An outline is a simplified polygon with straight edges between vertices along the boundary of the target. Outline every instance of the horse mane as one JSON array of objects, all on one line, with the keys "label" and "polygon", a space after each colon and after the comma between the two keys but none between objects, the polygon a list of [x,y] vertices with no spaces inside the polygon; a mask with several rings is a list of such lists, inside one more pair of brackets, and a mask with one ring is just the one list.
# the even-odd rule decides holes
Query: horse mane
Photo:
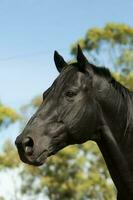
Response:
[{"label": "horse mane", "polygon": [[119,99],[117,103],[120,105],[118,105],[118,109],[119,109],[122,102],[124,103],[124,104],[127,108],[127,120],[126,124],[125,133],[124,135],[126,136],[129,129],[130,128],[132,128],[133,124],[132,126],[133,120],[133,92],[132,92],[127,88],[116,80],[112,75],[109,69],[102,67],[95,67],[94,65],[94,71],[99,75],[105,78],[109,83],[110,81],[110,83],[117,92],[118,94],[118,99]]},{"label": "horse mane", "polygon": [[104,67],[98,67],[93,65],[94,72],[100,76],[107,79],[109,81],[113,78],[111,74],[110,70]]},{"label": "horse mane", "polygon": [[[129,91],[130,90],[116,80],[112,75],[109,69],[104,67],[98,67],[90,63],[89,63],[90,65],[93,69],[96,74],[106,79],[106,80],[112,84],[112,85],[118,92],[120,94],[125,98],[127,98],[128,95],[131,98],[133,98],[133,92]],[[75,67],[78,67],[78,63],[76,62],[74,62],[72,63],[69,64]]]},{"label": "horse mane", "polygon": [[127,98],[131,98],[133,101],[133,92],[132,92],[127,88],[115,79],[108,68],[102,67],[98,67],[93,65],[94,72],[100,76],[104,78],[109,82],[110,82],[113,87],[123,98],[127,100]]},{"label": "horse mane", "polygon": [[95,67],[94,71],[99,75],[107,79],[115,89],[125,100],[130,99],[132,99],[133,101],[133,92],[132,92],[127,88],[115,79],[112,75],[109,69],[108,69],[104,67]]},{"label": "horse mane", "polygon": [[[95,73],[101,77],[102,77],[108,81],[117,92],[118,94],[118,111],[119,109],[121,104],[125,105],[127,108],[127,121],[125,131],[125,135],[128,135],[126,134],[130,126],[131,128],[133,125],[132,126],[133,120],[133,92],[132,92],[127,88],[116,80],[111,73],[110,70],[104,67],[98,67],[92,64],[90,64],[90,68],[92,66],[93,69]],[[78,67],[78,63],[74,62],[76,63],[72,63],[73,66]]]}]

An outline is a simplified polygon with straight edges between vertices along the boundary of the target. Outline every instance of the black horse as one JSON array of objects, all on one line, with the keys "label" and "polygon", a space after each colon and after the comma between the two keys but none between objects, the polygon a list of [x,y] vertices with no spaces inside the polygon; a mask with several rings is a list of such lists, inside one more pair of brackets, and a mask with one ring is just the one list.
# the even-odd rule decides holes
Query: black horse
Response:
[{"label": "black horse", "polygon": [[98,145],[103,155],[112,178],[118,191],[118,200],[133,200],[133,122],[133,93],[131,92],[115,80],[110,73],[108,69],[97,67],[89,63],[78,46],[77,57],[77,62],[72,64],[67,64],[61,56],[55,51],[54,58],[55,64],[60,74],[49,89],[46,90],[43,95],[43,102],[37,111],[28,122],[22,134],[17,137],[16,143],[21,160],[26,163],[38,166],[43,164],[47,157],[56,153],[56,152],[69,145],[83,143],[89,140],[95,141]]}]

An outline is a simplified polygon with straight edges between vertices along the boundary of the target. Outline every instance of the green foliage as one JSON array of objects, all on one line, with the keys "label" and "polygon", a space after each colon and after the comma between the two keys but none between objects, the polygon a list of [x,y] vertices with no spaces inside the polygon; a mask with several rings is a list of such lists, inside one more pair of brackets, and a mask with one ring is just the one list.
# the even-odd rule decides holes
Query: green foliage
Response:
[{"label": "green foliage", "polygon": [[6,141],[4,145],[3,150],[0,154],[0,169],[9,168],[14,168],[19,166],[20,162],[20,160],[17,152],[16,149],[15,149],[13,144],[8,140],[9,141]]},{"label": "green foliage", "polygon": [[119,56],[119,57],[116,62],[116,64],[122,67],[123,68],[123,72],[126,74],[127,74],[131,71],[133,70],[133,50],[128,50],[130,49],[126,50]]},{"label": "green foliage", "polygon": [[11,123],[15,122],[16,120],[20,119],[20,116],[12,109],[3,105],[4,104],[0,103],[0,127],[3,126],[7,126]]},{"label": "green foliage", "polygon": [[[95,200],[112,200],[116,199],[116,193],[107,169],[102,156],[98,148],[94,142],[88,142],[84,144],[72,146],[66,148],[54,156],[50,157],[44,165],[38,168],[27,165],[22,165],[24,166],[20,172],[20,176],[22,180],[21,194],[33,195],[37,200],[37,195],[42,192],[44,196],[48,196],[50,200],[84,200],[88,199]],[[117,73],[113,73],[113,76],[125,86],[132,90],[133,88],[133,74],[132,70],[133,58],[133,29],[127,25],[110,23],[102,28],[93,28],[87,31],[86,35],[72,46],[71,54],[76,55],[77,43],[79,43],[82,49],[102,62],[103,54],[105,58],[108,54],[109,62],[116,66]],[[7,142],[3,151],[0,155],[0,168],[13,168],[22,166],[18,156],[17,152],[11,144]],[[24,115],[23,126],[27,119],[38,107],[42,101],[42,97],[36,97],[27,105],[23,106],[22,111],[23,117]],[[11,112],[9,115],[9,110],[1,112],[0,119],[2,124],[6,118],[10,118],[10,120],[14,121],[19,117]],[[4,109],[2,104],[0,108]]]},{"label": "green foliage", "polygon": [[[7,141],[4,145],[3,151],[0,154],[0,171],[3,171],[8,168],[13,168],[17,166],[20,162],[18,155],[10,141]],[[16,121],[21,119],[20,115],[15,112],[15,110],[14,110],[9,107],[5,106],[0,102],[0,128],[5,128],[10,124],[16,122]],[[0,200],[4,200],[6,199],[2,196],[0,196]]]},{"label": "green foliage", "polygon": [[133,72],[130,72],[129,74],[125,76],[125,75],[118,73],[113,73],[113,75],[116,79],[118,81],[127,88],[131,90],[132,92],[133,90]]},{"label": "green foliage", "polygon": [[29,113],[29,109],[31,108],[32,105],[32,108],[39,108],[37,107],[41,104],[42,100],[42,97],[40,96],[36,96],[36,97],[32,99],[30,103],[27,104],[22,106],[21,109],[22,113],[24,113],[28,111]]},{"label": "green foliage", "polygon": [[[133,62],[133,28],[127,25],[123,24],[108,23],[102,28],[93,28],[89,29],[85,35],[85,37],[78,40],[77,42],[72,45],[71,50],[72,55],[76,55],[77,48],[77,44],[80,44],[81,48],[87,52],[89,53],[89,55],[94,57],[95,59],[100,61],[100,63],[105,64],[107,61],[111,67],[115,66],[114,69],[120,72],[126,73],[132,70]],[[106,60],[103,59],[106,58]]]},{"label": "green foliage", "polygon": [[128,26],[129,25],[123,24],[108,23],[102,28],[92,28],[88,30],[85,36],[85,38],[78,40],[76,44],[72,45],[72,50],[71,52],[75,54],[76,52],[77,44],[80,44],[82,48],[88,51],[93,50],[97,48],[100,48],[101,43],[100,42],[106,41],[110,42],[112,46],[117,44],[121,45],[125,45],[129,43],[132,45],[133,45],[133,28]]},{"label": "green foliage", "polygon": [[[44,191],[44,194],[48,196],[50,200],[61,200],[59,199],[68,200],[81,200],[88,199],[115,200],[115,194],[113,186],[104,162],[100,153],[96,145],[92,142],[89,142],[83,145],[77,145],[68,147],[61,151],[55,156],[53,156],[47,160],[43,167],[37,168],[30,166],[26,167],[26,171],[23,174],[23,178],[26,177],[26,181],[27,182],[23,183],[22,190],[25,193],[32,192],[36,194],[40,192],[40,191]],[[39,180],[40,184],[35,187],[36,178],[32,178],[38,175]]]},{"label": "green foliage", "polygon": [[6,200],[2,197],[0,197],[0,200]]}]

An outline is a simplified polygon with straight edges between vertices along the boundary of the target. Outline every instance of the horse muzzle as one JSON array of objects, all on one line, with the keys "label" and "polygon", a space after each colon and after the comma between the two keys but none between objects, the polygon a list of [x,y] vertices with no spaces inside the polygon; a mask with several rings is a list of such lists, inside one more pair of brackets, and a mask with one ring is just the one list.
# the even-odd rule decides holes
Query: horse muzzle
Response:
[{"label": "horse muzzle", "polygon": [[[41,145],[42,144],[38,145],[35,145],[35,142],[33,138],[28,136],[27,135],[24,139],[21,135],[17,137],[15,143],[17,147],[17,148],[20,158],[24,163],[32,165],[38,166],[42,165],[49,155],[49,153],[48,148],[46,148],[42,150]],[[48,143],[49,138],[48,138],[44,140],[48,142],[46,143]],[[46,146],[48,146],[47,144]]]}]

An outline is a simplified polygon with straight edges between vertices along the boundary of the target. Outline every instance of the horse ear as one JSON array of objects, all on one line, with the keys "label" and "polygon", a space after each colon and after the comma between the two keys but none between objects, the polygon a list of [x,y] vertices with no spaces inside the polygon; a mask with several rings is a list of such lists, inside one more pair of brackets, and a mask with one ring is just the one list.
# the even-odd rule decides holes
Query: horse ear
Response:
[{"label": "horse ear", "polygon": [[56,51],[54,53],[54,61],[58,71],[61,72],[62,69],[67,66],[67,64],[61,55]]},{"label": "horse ear", "polygon": [[84,55],[80,46],[78,44],[77,53],[77,59],[79,68],[81,71],[85,71],[87,63],[88,64],[89,64],[87,59]]}]

